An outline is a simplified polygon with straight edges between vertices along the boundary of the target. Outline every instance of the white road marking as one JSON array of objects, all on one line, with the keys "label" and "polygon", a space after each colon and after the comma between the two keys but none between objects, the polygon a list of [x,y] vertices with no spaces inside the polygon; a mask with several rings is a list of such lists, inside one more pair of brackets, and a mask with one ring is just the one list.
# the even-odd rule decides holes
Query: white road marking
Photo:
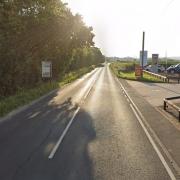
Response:
[{"label": "white road marking", "polygon": [[169,175],[171,179],[172,180],[176,180],[176,179],[173,173],[167,163],[165,159],[158,148],[151,136],[146,128],[143,123],[141,119],[134,108],[132,104],[130,104],[130,106],[139,122],[145,133],[153,147],[161,161]]},{"label": "white road marking", "polygon": [[103,70],[101,68],[96,76],[95,77],[92,83],[92,84],[84,96],[83,99],[84,101],[86,99],[93,87],[97,79],[96,77],[98,76],[98,74],[101,74],[99,73]]},{"label": "white road marking", "polygon": [[[76,110],[68,124],[64,130],[57,143],[56,144],[48,157],[48,159],[53,159],[54,156],[59,147],[68,131],[73,122],[73,121],[78,113],[80,109],[80,108],[79,106],[77,110]],[[92,84],[83,98],[83,100],[85,100],[89,94],[91,90],[95,83],[96,79],[95,77],[94,80],[92,83]],[[99,72],[100,74],[100,69]]]},{"label": "white road marking", "polygon": [[97,78],[95,78],[92,84],[84,96],[83,100],[84,99],[85,100],[89,94],[91,90],[95,83],[96,79]]},{"label": "white road marking", "polygon": [[48,159],[52,159],[54,156],[57,150],[62,142],[70,127],[73,122],[73,121],[78,113],[80,109],[80,108],[79,106],[77,110],[76,110],[68,124],[64,130],[58,141],[51,152],[48,158]]},{"label": "white road marking", "polygon": [[[148,131],[141,119],[142,118],[145,119],[140,111],[127,92],[119,80],[118,81],[118,82],[123,90],[126,94],[132,104],[130,104],[130,106],[132,109],[139,122],[143,129],[145,133],[148,138],[154,149],[161,161],[165,168],[171,179],[172,180],[176,180],[176,178],[172,171],[168,165],[168,164],[160,151]],[[164,152],[171,162],[173,162],[174,166],[174,167],[179,174],[179,168],[178,166],[166,149],[164,145],[162,144],[160,140],[152,129],[148,123],[144,120],[144,122],[146,122],[147,127],[148,127],[153,135],[153,136],[156,140]],[[140,116],[138,115],[139,113],[140,115]],[[141,118],[140,117],[141,115]]]},{"label": "white road marking", "polygon": [[179,166],[168,151],[167,149],[161,141],[154,131],[148,123],[145,118],[140,111],[129,95],[126,91],[124,87],[122,85],[118,79],[118,82],[120,85],[124,90],[126,92],[127,96],[132,104],[133,106],[136,110],[145,124],[148,128],[152,134],[154,138],[158,144],[160,146],[167,157],[176,171],[179,176],[180,174],[180,168]]}]

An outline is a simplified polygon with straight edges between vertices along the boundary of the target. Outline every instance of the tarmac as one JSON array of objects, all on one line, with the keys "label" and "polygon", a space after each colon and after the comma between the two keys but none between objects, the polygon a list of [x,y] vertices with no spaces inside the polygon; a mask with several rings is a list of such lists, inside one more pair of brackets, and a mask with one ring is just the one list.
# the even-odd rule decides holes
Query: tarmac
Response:
[{"label": "tarmac", "polygon": [[147,83],[134,81],[124,80],[120,80],[130,96],[135,103],[150,127],[153,131],[155,135],[160,143],[160,147],[162,144],[162,150],[166,154],[168,159],[169,159],[180,178],[180,150],[179,152],[180,146],[180,124],[175,114],[171,108],[168,112],[163,110],[163,99],[169,97],[180,96],[180,84],[151,83]]},{"label": "tarmac", "polygon": [[[153,106],[155,107],[162,106],[163,104],[163,99],[168,97],[179,96],[180,96],[180,84],[175,84],[169,83],[171,84],[163,83],[147,83],[135,81],[127,81],[130,85],[131,86],[145,99]],[[180,100],[179,101],[180,103]]]}]

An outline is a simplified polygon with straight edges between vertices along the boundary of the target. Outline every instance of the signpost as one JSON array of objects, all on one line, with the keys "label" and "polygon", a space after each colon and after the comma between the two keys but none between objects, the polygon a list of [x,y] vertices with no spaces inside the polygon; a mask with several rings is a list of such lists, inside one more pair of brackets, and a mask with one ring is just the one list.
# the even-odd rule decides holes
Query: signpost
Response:
[{"label": "signpost", "polygon": [[52,62],[50,61],[42,61],[42,78],[51,78],[52,76]]}]

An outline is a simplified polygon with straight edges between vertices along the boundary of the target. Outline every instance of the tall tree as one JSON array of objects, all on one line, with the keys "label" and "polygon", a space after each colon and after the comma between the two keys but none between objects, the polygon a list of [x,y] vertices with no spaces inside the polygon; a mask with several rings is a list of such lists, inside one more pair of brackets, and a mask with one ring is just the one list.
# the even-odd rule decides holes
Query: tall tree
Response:
[{"label": "tall tree", "polygon": [[6,96],[15,93],[20,88],[32,87],[41,81],[41,60],[51,60],[53,64],[53,78],[58,78],[59,74],[67,71],[70,69],[75,69],[89,65],[99,63],[99,61],[95,57],[100,55],[99,50],[93,49],[94,44],[93,40],[94,36],[92,27],[87,27],[84,23],[81,16],[79,14],[73,15],[69,8],[64,3],[59,0],[55,0],[51,1],[47,0],[1,0],[0,3],[0,88],[0,96]]}]

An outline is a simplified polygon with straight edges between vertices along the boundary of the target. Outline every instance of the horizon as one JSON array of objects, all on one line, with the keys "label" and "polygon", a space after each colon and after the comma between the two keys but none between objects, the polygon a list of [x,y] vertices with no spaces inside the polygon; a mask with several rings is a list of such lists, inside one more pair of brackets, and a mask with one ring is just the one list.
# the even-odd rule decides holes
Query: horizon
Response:
[{"label": "horizon", "polygon": [[[160,56],[159,59],[165,59],[165,58],[173,60],[180,60],[180,55],[179,57],[173,56],[175,57],[169,56],[171,57],[166,56],[168,57],[162,56]],[[121,58],[119,59],[128,58],[134,58],[139,59],[139,57],[127,56],[120,57],[116,56],[107,56],[105,57],[114,58]],[[148,59],[152,58],[152,56],[148,56]]]},{"label": "horizon", "polygon": [[180,5],[180,2],[176,0],[145,0],[138,0],[135,2],[131,0],[124,1],[112,0],[111,3],[100,0],[97,2],[94,0],[90,1],[84,0],[76,0],[76,2],[73,0],[63,0],[63,2],[67,2],[69,7],[74,14],[78,13],[82,15],[85,23],[89,26],[93,27],[95,35],[96,35],[94,40],[97,47],[99,47],[106,56],[119,56],[117,57],[128,56],[139,57],[139,51],[141,50],[142,36],[142,32],[146,31],[145,49],[147,49],[150,54],[157,53],[161,56],[165,56],[176,57],[180,57],[179,46],[180,38],[179,34],[180,30],[180,25],[177,23],[180,18],[180,14],[178,13]]}]

